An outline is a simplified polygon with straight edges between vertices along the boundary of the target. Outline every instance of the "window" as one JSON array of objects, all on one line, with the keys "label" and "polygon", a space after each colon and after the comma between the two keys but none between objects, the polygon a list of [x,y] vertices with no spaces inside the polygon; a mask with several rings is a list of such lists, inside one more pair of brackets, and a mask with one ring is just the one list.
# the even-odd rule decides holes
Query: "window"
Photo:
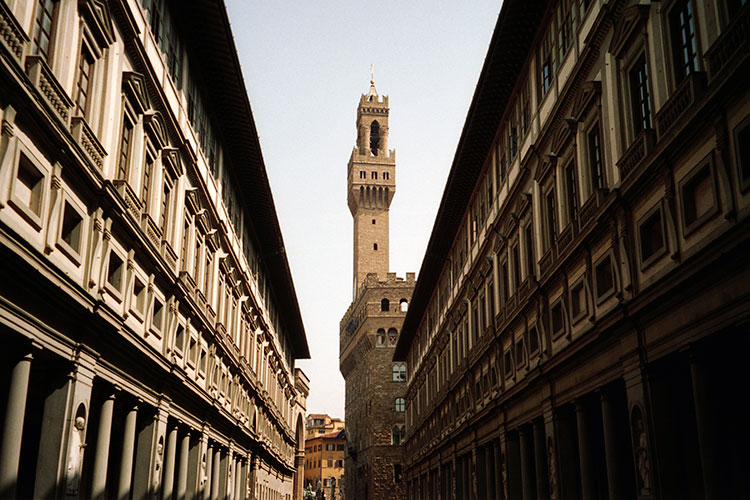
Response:
[{"label": "window", "polygon": [[383,179],[385,180],[389,180],[389,172],[383,172]]},{"label": "window", "polygon": [[547,236],[547,248],[551,248],[556,239],[557,233],[556,204],[555,191],[553,186],[547,193],[545,199],[545,220]]},{"label": "window", "polygon": [[149,192],[154,160],[149,151],[146,155],[145,164],[144,162],[143,170],[141,192],[141,201],[143,205],[144,213],[147,213],[149,208]]},{"label": "window", "polygon": [[107,282],[117,293],[121,292],[123,277],[123,269],[124,265],[121,257],[113,251],[110,251],[107,269]]},{"label": "window", "polygon": [[379,244],[375,243],[373,245],[373,250],[377,251],[378,249],[378,245]]},{"label": "window", "polygon": [[408,308],[408,303],[407,299],[402,298],[399,302],[400,311],[403,312],[407,312]]},{"label": "window", "polygon": [[131,118],[125,112],[123,119],[121,135],[120,139],[117,178],[123,180],[127,178],[127,172],[129,163],[129,159],[132,143],[133,130],[134,126]]},{"label": "window", "polygon": [[372,171],[371,174],[371,178],[375,180],[377,180],[378,176],[378,173],[376,171]]},{"label": "window", "polygon": [[388,331],[388,345],[391,347],[395,347],[397,343],[398,337],[398,331],[394,328],[390,328]]},{"label": "window", "polygon": [[183,325],[178,325],[177,330],[175,334],[175,346],[178,351],[182,352],[184,347],[185,337],[185,329]]},{"label": "window", "polygon": [[564,333],[565,329],[564,313],[563,309],[562,300],[559,300],[550,307],[550,322],[551,330],[553,337],[559,336],[560,334]]},{"label": "window", "polygon": [[651,112],[650,97],[646,61],[644,53],[641,53],[629,71],[630,96],[632,111],[633,134],[636,136],[642,131],[651,128]]},{"label": "window", "polygon": [[539,338],[537,328],[533,325],[528,332],[528,338],[529,356],[534,355],[538,353],[540,348],[539,343]]},{"label": "window", "polygon": [[673,56],[675,84],[679,84],[683,80],[691,73],[698,70],[698,62],[694,24],[692,6],[692,0],[678,0],[668,14],[669,21],[670,39]]},{"label": "window", "polygon": [[381,301],[381,311],[384,312],[385,312],[389,311],[389,301],[387,298],[383,298]]},{"label": "window", "polygon": [[513,271],[513,275],[514,281],[513,285],[515,290],[517,291],[520,285],[521,279],[521,266],[519,249],[519,245],[517,241],[513,245],[511,250]]},{"label": "window", "polygon": [[400,483],[401,481],[402,473],[402,469],[401,464],[393,464],[393,473],[394,483]]},{"label": "window", "polygon": [[734,129],[734,143],[736,151],[735,159],[739,173],[741,190],[746,191],[750,185],[750,118],[746,118],[741,124]]},{"label": "window", "polygon": [[605,187],[601,149],[599,124],[597,121],[589,130],[587,134],[588,158],[591,181],[591,187],[592,191],[596,189]]},{"label": "window", "polygon": [[524,347],[523,337],[516,340],[516,368],[520,368],[526,364],[526,350]]},{"label": "window", "polygon": [[405,402],[404,398],[396,398],[395,403],[395,411],[399,413],[403,413],[405,410]]},{"label": "window", "polygon": [[392,430],[392,445],[399,445],[403,442],[405,435],[405,427],[394,426]]},{"label": "window", "polygon": [[377,121],[373,121],[370,126],[370,149],[373,155],[377,156],[380,145],[380,138],[379,125]]},{"label": "window", "polygon": [[531,222],[525,227],[525,244],[527,264],[527,276],[535,276],[535,265],[536,261],[535,257],[533,239],[533,226]]},{"label": "window", "polygon": [[505,376],[508,377],[512,376],[513,372],[513,368],[512,355],[511,349],[507,349],[504,353],[503,359],[504,371]]},{"label": "window", "polygon": [[160,332],[163,330],[164,312],[164,306],[162,302],[158,299],[154,299],[154,302],[152,314],[152,329],[156,330]]},{"label": "window", "polygon": [[372,219],[372,224],[375,225],[376,223],[376,219]]},{"label": "window", "polygon": [[614,292],[614,287],[615,287],[611,255],[609,253],[595,265],[594,276],[595,293],[598,303],[602,301]]},{"label": "window", "polygon": [[377,331],[376,338],[376,346],[379,347],[384,347],[385,345],[385,330],[381,328]]},{"label": "window", "polygon": [[189,353],[188,362],[194,366],[197,360],[197,354],[198,352],[196,339],[191,337],[189,341]]},{"label": "window", "polygon": [[571,322],[576,322],[584,316],[587,311],[586,292],[583,279],[581,279],[570,288],[570,294]]},{"label": "window", "polygon": [[13,188],[13,199],[16,205],[24,211],[29,213],[40,229],[41,225],[41,213],[44,198],[45,182],[45,176],[23,152],[20,156],[16,178]]},{"label": "window", "polygon": [[664,234],[664,226],[661,205],[656,205],[638,224],[638,232],[641,266],[644,267],[650,264],[663,254],[666,249]]},{"label": "window", "polygon": [[169,219],[169,210],[171,201],[172,183],[165,177],[163,185],[163,190],[160,210],[160,214],[159,225],[165,235],[167,230],[167,223]]},{"label": "window", "polygon": [[79,55],[78,72],[75,90],[76,94],[75,102],[76,112],[81,116],[86,116],[87,114],[89,96],[91,95],[91,87],[94,65],[95,60],[85,38],[81,45],[81,51]]},{"label": "window", "polygon": [[359,175],[360,179],[366,179],[366,171],[359,171]]},{"label": "window", "polygon": [[503,261],[500,267],[501,279],[502,287],[501,289],[502,295],[501,299],[504,301],[507,301],[509,297],[509,287],[508,266],[507,259],[506,261]]},{"label": "window", "polygon": [[575,162],[571,161],[565,169],[566,190],[567,197],[568,219],[569,222],[577,222],[578,206],[578,188],[576,174],[576,167]]},{"label": "window", "polygon": [[83,226],[83,219],[79,212],[66,200],[64,203],[63,216],[60,231],[59,239],[66,244],[66,246],[76,254],[80,254],[81,237]]},{"label": "window", "polygon": [[691,172],[686,179],[680,182],[680,196],[682,203],[683,225],[685,232],[689,234],[718,211],[714,181],[713,167],[709,156],[699,167]]},{"label": "window", "polygon": [[131,304],[131,308],[142,316],[145,311],[146,299],[146,288],[144,284],[139,277],[136,276],[133,281],[133,295]]},{"label": "window", "polygon": [[[335,445],[333,444],[326,444],[326,451],[335,451]],[[329,460],[329,467],[333,467],[332,466]]]},{"label": "window", "polygon": [[51,42],[54,23],[58,2],[51,0],[38,0],[37,2],[34,29],[32,40],[32,53],[42,56],[45,60],[49,62],[49,53]]}]

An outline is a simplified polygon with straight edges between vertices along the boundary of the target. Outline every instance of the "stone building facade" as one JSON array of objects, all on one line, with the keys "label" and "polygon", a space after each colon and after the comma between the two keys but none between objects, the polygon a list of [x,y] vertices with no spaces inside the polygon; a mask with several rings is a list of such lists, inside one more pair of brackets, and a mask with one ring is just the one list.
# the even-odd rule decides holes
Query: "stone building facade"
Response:
[{"label": "stone building facade", "polygon": [[749,379],[743,364],[750,341],[750,108],[748,32],[750,7],[742,1],[504,0],[458,147],[394,359],[409,363],[405,472],[409,499],[695,499],[746,498],[750,493],[746,398],[738,397]]},{"label": "stone building facade", "polygon": [[305,488],[316,492],[319,484],[322,492],[327,500],[344,500],[344,462],[346,442],[346,433],[343,429],[323,434],[309,434],[305,444]]},{"label": "stone building facade", "polygon": [[357,141],[348,165],[348,204],[354,220],[354,299],[340,323],[340,369],[346,384],[345,418],[347,425],[347,452],[345,462],[345,493],[348,498],[362,500],[398,499],[406,497],[401,474],[403,456],[402,443],[405,430],[404,406],[406,363],[393,363],[392,357],[415,283],[414,273],[407,273],[405,280],[388,271],[388,211],[395,192],[395,150],[388,150],[388,96],[379,97],[372,81],[368,94],[361,96],[357,112]]},{"label": "stone building facade", "polygon": [[253,119],[223,1],[192,1],[189,8],[173,0],[9,0],[0,2],[0,340],[0,498],[85,499],[288,499],[301,497],[304,455],[304,415],[309,382],[294,361],[310,355]]}]

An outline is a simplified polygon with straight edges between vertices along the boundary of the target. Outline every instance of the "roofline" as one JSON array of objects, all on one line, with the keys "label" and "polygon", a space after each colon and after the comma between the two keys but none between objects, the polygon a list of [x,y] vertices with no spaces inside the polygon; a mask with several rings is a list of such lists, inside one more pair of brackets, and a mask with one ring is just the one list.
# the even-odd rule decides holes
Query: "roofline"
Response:
[{"label": "roofline", "polygon": [[412,297],[393,357],[393,361],[405,361],[417,330],[449,254],[486,159],[486,154],[494,140],[516,81],[528,58],[536,32],[549,0],[504,0],[496,24],[456,151]]},{"label": "roofline", "polygon": [[244,212],[259,245],[259,251],[272,284],[271,288],[284,325],[289,337],[291,349],[294,359],[310,359],[310,354],[303,322],[263,157],[251,107],[230,25],[227,11],[223,0],[196,0],[189,9],[176,9],[176,13],[183,25],[194,28],[187,42],[191,48],[191,53],[198,57],[203,88],[211,88],[211,93],[206,96],[215,112],[212,117],[219,126],[224,144],[228,150],[233,173],[240,188],[245,208]]}]

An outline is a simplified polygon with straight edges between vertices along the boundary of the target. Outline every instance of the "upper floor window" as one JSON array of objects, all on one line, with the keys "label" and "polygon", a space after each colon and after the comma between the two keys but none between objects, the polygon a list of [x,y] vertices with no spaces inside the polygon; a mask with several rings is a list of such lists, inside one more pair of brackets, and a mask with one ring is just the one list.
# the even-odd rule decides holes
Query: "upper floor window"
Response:
[{"label": "upper floor window", "polygon": [[386,335],[385,330],[381,328],[382,329],[378,329],[376,336],[376,346],[379,347],[384,347],[385,345],[385,339]]},{"label": "upper floor window", "polygon": [[587,132],[587,141],[589,172],[591,180],[591,190],[605,187],[603,166],[601,144],[599,124],[597,121]]},{"label": "upper floor window", "polygon": [[404,398],[395,398],[395,411],[399,413],[403,413],[405,410],[405,402]]},{"label": "upper floor window", "polygon": [[377,156],[378,152],[380,148],[380,133],[379,129],[380,127],[377,121],[372,121],[370,128],[370,149],[373,155]]},{"label": "upper floor window", "polygon": [[647,66],[645,54],[641,53],[634,63],[630,68],[628,73],[630,96],[632,111],[633,136],[637,136],[641,131],[651,128],[651,108]]},{"label": "upper floor window", "polygon": [[680,0],[674,4],[668,15],[669,21],[669,25],[670,39],[673,56],[675,84],[680,82],[691,73],[698,70],[698,60],[693,13],[692,0]]},{"label": "upper floor window", "polygon": [[85,40],[81,43],[81,50],[79,55],[78,70],[75,92],[76,92],[75,103],[77,113],[81,116],[87,116],[88,106],[88,102],[91,91],[92,80],[95,60],[92,54],[92,51]]},{"label": "upper floor window", "polygon": [[33,36],[31,41],[32,43],[32,53],[42,56],[45,60],[49,61],[49,54],[58,4],[58,2],[53,0],[38,0],[36,8]]},{"label": "upper floor window", "polygon": [[385,312],[389,311],[389,301],[387,298],[383,298],[381,301],[381,311]]},{"label": "upper floor window", "polygon": [[578,189],[576,167],[575,162],[571,161],[565,168],[566,191],[567,198],[568,222],[573,222],[577,221],[578,207]]},{"label": "upper floor window", "polygon": [[546,245],[548,249],[553,245],[556,239],[557,233],[556,199],[554,186],[546,193],[544,201],[546,234]]}]

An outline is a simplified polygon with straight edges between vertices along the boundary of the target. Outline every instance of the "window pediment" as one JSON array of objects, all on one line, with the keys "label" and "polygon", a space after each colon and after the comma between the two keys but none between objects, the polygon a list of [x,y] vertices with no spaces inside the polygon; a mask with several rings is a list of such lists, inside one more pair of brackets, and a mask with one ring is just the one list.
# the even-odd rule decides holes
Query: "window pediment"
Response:
[{"label": "window pediment", "polygon": [[615,27],[609,47],[608,52],[619,58],[625,50],[630,44],[628,43],[634,35],[645,29],[645,22],[649,15],[650,5],[641,5],[639,4],[626,8],[623,12]]},{"label": "window pediment", "polygon": [[589,108],[595,103],[600,102],[601,90],[601,81],[588,81],[583,83],[574,103],[571,112],[571,116],[580,122],[582,121]]},{"label": "window pediment", "polygon": [[104,1],[100,0],[79,0],[78,5],[79,11],[85,20],[90,31],[98,45],[103,49],[114,43],[115,39],[113,25],[109,9]]},{"label": "window pediment", "polygon": [[147,131],[151,134],[152,138],[156,143],[156,147],[160,150],[167,146],[168,142],[166,132],[166,125],[163,118],[159,112],[154,112],[145,116],[144,123]]},{"label": "window pediment", "polygon": [[123,92],[129,100],[134,108],[134,111],[138,114],[142,114],[150,108],[150,104],[146,89],[146,82],[144,76],[136,72],[123,72],[122,90]]},{"label": "window pediment", "polygon": [[169,147],[165,147],[162,153],[162,158],[163,164],[170,176],[174,179],[179,178],[183,172],[183,168],[178,148]]}]

